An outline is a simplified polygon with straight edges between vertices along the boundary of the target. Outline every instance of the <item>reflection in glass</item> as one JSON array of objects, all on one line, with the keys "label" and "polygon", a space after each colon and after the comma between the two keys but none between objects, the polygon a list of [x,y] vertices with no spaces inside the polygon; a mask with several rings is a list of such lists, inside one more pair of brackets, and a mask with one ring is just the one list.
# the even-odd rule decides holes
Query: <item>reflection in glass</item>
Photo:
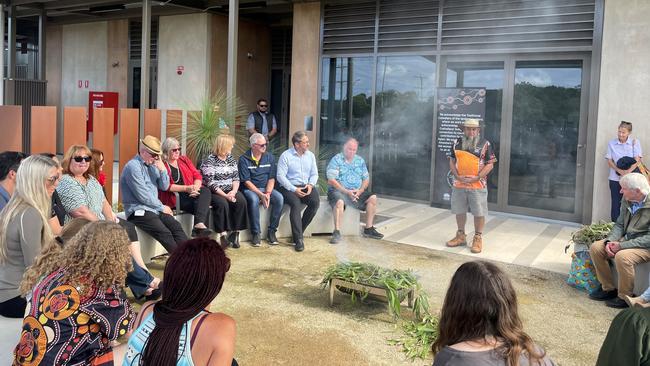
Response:
[{"label": "reflection in glass", "polygon": [[582,60],[574,61],[528,61],[516,62],[510,170],[508,200],[509,205],[571,213],[575,212],[576,176],[576,163],[582,77]]},{"label": "reflection in glass", "polygon": [[379,57],[377,67],[374,150],[373,157],[373,191],[377,193],[421,200],[429,200],[431,165],[433,113],[435,82],[435,56],[401,56],[399,57]]},{"label": "reflection in glass", "polygon": [[361,57],[359,58],[324,58],[322,66],[321,102],[321,113],[319,155],[322,164],[326,164],[333,155],[340,151],[343,140],[346,136],[354,136],[359,142],[358,154],[368,161],[368,147],[369,143],[372,89],[372,57]]},{"label": "reflection in glass", "polygon": [[[498,159],[500,143],[502,99],[503,94],[504,76],[505,75],[503,62],[449,62],[447,68],[446,87],[466,87],[471,88],[482,87],[486,87],[486,105],[484,127],[481,132],[486,139],[491,143]],[[498,162],[488,177],[488,202],[497,202],[498,182]]]}]

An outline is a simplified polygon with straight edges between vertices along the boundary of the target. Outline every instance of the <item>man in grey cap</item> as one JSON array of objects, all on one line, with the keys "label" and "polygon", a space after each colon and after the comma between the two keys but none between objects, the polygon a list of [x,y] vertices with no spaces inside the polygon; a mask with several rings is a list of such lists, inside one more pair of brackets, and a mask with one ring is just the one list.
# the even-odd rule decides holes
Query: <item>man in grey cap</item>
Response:
[{"label": "man in grey cap", "polygon": [[471,248],[471,253],[480,253],[482,249],[482,233],[488,208],[487,203],[487,176],[492,170],[497,159],[492,149],[491,143],[480,136],[480,122],[476,119],[468,119],[460,126],[464,134],[456,140],[452,148],[450,156],[450,170],[454,177],[451,200],[451,211],[456,215],[457,229],[456,236],[445,244],[449,247],[455,247],[467,244],[465,230],[468,210],[474,215],[474,227],[475,231]]},{"label": "man in grey cap", "polygon": [[158,190],[167,190],[170,180],[166,168],[160,159],[161,151],[161,142],[155,137],[149,135],[140,140],[139,153],[125,165],[120,178],[120,186],[125,214],[128,220],[160,242],[166,250],[170,253],[176,248],[177,244],[188,239],[179,222],[174,219],[171,208],[162,204],[158,197]]}]

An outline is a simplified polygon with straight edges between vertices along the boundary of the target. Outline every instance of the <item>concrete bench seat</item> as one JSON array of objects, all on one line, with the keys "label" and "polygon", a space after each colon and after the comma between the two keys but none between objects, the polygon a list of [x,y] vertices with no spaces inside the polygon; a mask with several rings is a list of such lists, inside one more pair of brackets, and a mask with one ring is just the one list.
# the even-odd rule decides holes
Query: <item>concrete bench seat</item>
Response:
[{"label": "concrete bench seat", "polygon": [[[333,230],[333,222],[332,209],[325,196],[321,196],[320,201],[320,206],[314,218],[304,234],[306,236],[310,236],[316,234],[330,234]],[[142,256],[146,264],[151,262],[151,258],[160,255],[165,254],[166,250],[151,236],[142,230],[136,227],[141,248]],[[345,211],[342,219],[340,231],[343,236],[356,236],[360,235],[360,211],[352,207],[347,207]],[[278,238],[291,238],[291,227],[289,217],[289,206],[284,205],[277,233],[276,234]],[[176,220],[180,222],[186,234],[190,237],[193,226],[193,215],[189,213],[178,212],[175,216]],[[261,238],[266,240],[270,211],[260,206],[260,223],[262,231]],[[248,229],[240,232],[240,241],[245,242],[250,240],[252,236]],[[126,219],[123,211],[116,215],[121,219]],[[212,212],[210,209],[210,226],[213,230],[212,223]]]},{"label": "concrete bench seat", "polygon": [[19,341],[22,328],[23,319],[7,318],[0,315],[0,365],[11,365],[13,361],[13,351]]},{"label": "concrete bench seat", "polygon": [[[635,266],[635,270],[634,293],[638,296],[642,294],[646,290],[650,284],[650,262],[645,262],[647,263],[642,263]],[[610,259],[610,267],[612,270],[615,285],[618,281],[618,275],[615,266]]]}]

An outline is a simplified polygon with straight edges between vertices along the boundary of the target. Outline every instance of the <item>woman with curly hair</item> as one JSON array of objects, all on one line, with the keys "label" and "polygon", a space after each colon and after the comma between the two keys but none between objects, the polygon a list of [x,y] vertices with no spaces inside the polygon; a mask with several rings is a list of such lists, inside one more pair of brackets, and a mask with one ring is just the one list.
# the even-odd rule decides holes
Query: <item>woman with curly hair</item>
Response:
[{"label": "woman with curly hair", "polygon": [[26,300],[20,296],[19,287],[20,282],[27,267],[32,264],[44,245],[50,242],[53,238],[52,231],[48,222],[51,216],[51,198],[60,178],[57,164],[51,159],[45,156],[35,155],[24,159],[19,166],[16,176],[16,184],[13,194],[5,207],[0,213],[0,284],[0,315],[13,318],[22,318],[25,312]]},{"label": "woman with curly hair", "polygon": [[84,226],[78,234],[65,244],[63,250],[33,268],[40,281],[34,284],[24,283],[22,288],[31,288],[27,314],[24,318],[20,341],[14,351],[14,365],[113,365],[113,360],[122,358],[109,344],[129,332],[134,313],[121,288],[132,263],[128,249],[129,241],[125,231],[117,224],[100,220]]},{"label": "woman with curly hair", "polygon": [[439,335],[432,347],[435,356],[433,366],[502,366],[535,365],[544,366],[555,365],[523,330],[523,326],[518,314],[516,293],[509,279],[501,269],[492,263],[484,261],[475,261],[462,264],[453,276],[442,307],[439,324]]},{"label": "woman with curly hair", "polygon": [[236,331],[235,322],[231,317],[222,313],[211,313],[208,309],[222,288],[226,273],[230,267],[230,262],[223,250],[215,241],[205,237],[201,237],[184,242],[172,253],[164,269],[165,284],[161,300],[155,303],[145,303],[135,322],[137,327],[130,338],[123,365],[187,366],[192,365],[200,366],[207,365],[215,366],[238,365],[233,358]]}]

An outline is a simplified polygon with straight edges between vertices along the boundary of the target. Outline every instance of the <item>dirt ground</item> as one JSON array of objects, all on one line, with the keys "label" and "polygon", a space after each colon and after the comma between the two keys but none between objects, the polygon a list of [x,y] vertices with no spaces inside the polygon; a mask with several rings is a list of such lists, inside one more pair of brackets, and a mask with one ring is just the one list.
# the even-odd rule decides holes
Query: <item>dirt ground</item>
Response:
[{"label": "dirt ground", "polygon": [[[471,257],[389,242],[350,237],[338,245],[328,245],[328,237],[306,238],[306,251],[297,254],[288,243],[271,248],[263,241],[262,247],[254,248],[243,242],[241,249],[228,249],[232,264],[224,287],[212,306],[212,310],[227,313],[237,321],[236,359],[242,365],[431,365],[433,356],[413,362],[407,360],[399,348],[388,344],[387,339],[399,337],[401,333],[387,313],[385,304],[373,301],[362,304],[351,304],[348,296],[339,292],[335,295],[335,306],[329,307],[328,290],[321,287],[320,283],[325,269],[338,261],[363,261],[391,268],[414,270],[429,294],[432,313],[438,313],[450,279],[457,267]],[[617,311],[606,307],[601,303],[589,300],[585,294],[571,288],[565,284],[565,277],[559,274],[518,266],[501,264],[513,281],[519,298],[520,310],[526,330],[559,365],[594,365],[597,355],[610,323]],[[159,274],[164,263],[156,262],[149,267]]]}]

